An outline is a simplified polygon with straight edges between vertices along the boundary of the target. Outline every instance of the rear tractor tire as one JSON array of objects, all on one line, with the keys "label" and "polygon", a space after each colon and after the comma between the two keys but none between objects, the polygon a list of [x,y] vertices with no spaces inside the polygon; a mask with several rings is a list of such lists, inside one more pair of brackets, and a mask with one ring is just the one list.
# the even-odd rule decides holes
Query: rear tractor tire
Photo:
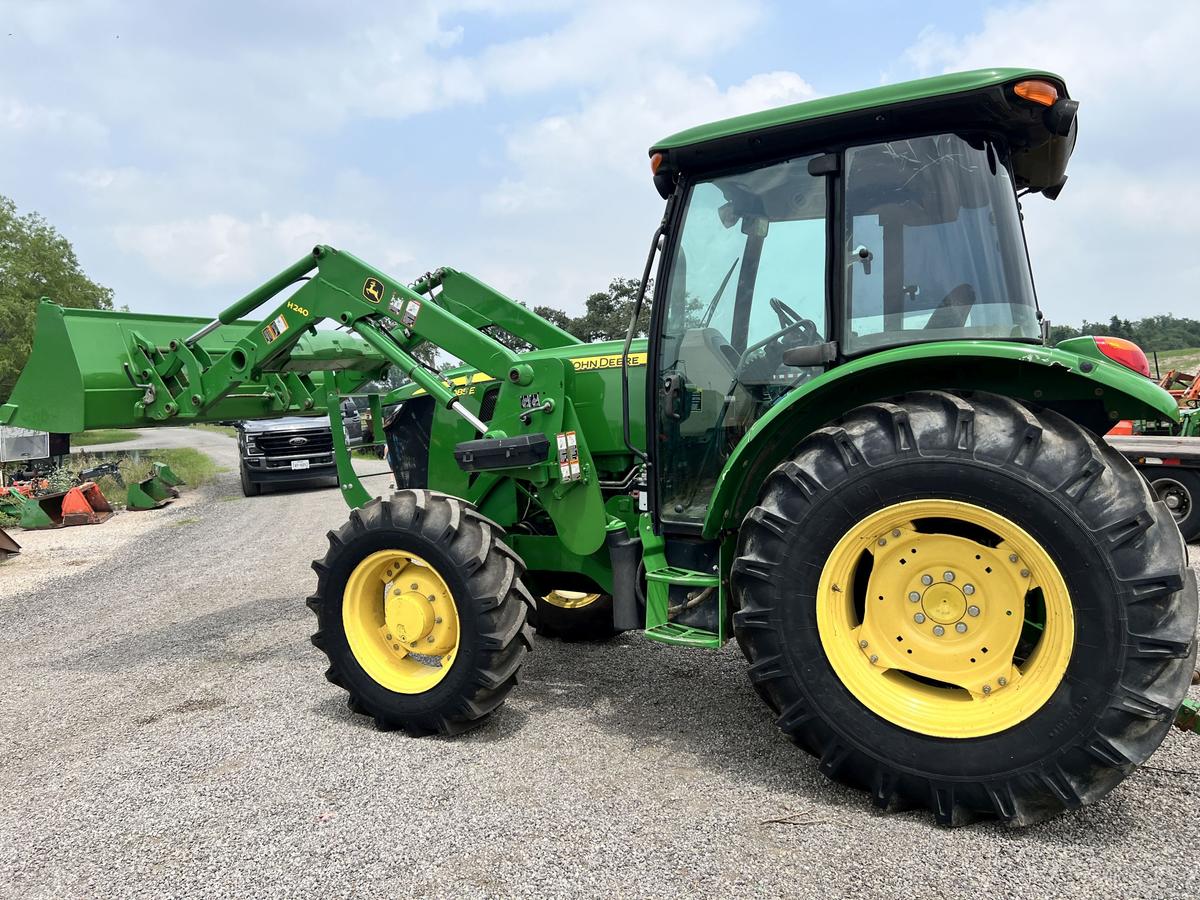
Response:
[{"label": "rear tractor tire", "polygon": [[940,824],[957,825],[985,816],[1021,826],[1100,799],[1150,756],[1167,734],[1195,667],[1196,583],[1171,513],[1123,457],[1062,416],[994,395],[924,392],[863,406],[806,438],[790,460],[773,470],[742,526],[732,576],[735,629],[756,688],[778,715],[777,724],[792,741],[819,758],[822,773],[865,791],[883,808],[929,807]]},{"label": "rear tractor tire", "polygon": [[610,639],[619,633],[613,626],[613,598],[606,594],[557,590],[537,599],[535,624],[537,633],[542,636],[558,638],[567,641],[602,641]]},{"label": "rear tractor tire", "polygon": [[458,734],[475,726],[501,705],[518,680],[518,672],[533,644],[528,620],[534,601],[522,584],[523,563],[503,541],[503,531],[462,499],[424,490],[401,490],[387,500],[377,499],[351,512],[349,522],[328,535],[329,551],[313,565],[319,583],[307,606],[317,615],[319,627],[311,642],[330,658],[326,679],[347,691],[350,710],[372,717],[380,729],[402,728],[414,736]]}]

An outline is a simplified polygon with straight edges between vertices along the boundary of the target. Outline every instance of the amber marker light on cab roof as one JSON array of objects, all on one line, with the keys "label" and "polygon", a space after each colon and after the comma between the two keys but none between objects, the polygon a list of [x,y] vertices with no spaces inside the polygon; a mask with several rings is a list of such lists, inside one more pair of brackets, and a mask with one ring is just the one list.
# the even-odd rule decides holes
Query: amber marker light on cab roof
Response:
[{"label": "amber marker light on cab roof", "polygon": [[1017,83],[1013,89],[1016,94],[1024,99],[1049,107],[1057,101],[1059,95],[1057,89],[1052,83],[1041,80],[1028,80]]},{"label": "amber marker light on cab roof", "polygon": [[663,161],[664,157],[661,152],[655,152],[650,159],[652,174],[657,174],[658,171]]}]

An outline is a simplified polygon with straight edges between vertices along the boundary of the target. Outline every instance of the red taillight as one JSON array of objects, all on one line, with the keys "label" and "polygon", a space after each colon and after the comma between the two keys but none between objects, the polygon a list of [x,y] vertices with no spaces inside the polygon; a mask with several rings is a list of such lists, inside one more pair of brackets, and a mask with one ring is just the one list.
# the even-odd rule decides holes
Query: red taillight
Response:
[{"label": "red taillight", "polygon": [[1104,355],[1115,362],[1149,378],[1151,372],[1149,362],[1144,352],[1134,342],[1121,338],[1113,337],[1095,336],[1094,340],[1097,346]]}]

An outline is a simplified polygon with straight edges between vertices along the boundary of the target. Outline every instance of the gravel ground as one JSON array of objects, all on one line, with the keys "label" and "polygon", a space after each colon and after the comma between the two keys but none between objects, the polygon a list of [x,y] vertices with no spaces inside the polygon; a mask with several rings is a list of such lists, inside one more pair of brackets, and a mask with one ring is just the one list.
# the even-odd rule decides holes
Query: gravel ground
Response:
[{"label": "gravel ground", "polygon": [[750,687],[740,653],[672,650],[629,635],[607,645],[568,645],[539,639],[523,683],[487,725],[463,738],[418,740],[380,732],[346,710],[343,694],[323,680],[324,658],[307,643],[314,621],[302,602],[315,582],[307,562],[324,551],[323,533],[346,516],[333,490],[279,492],[244,500],[231,473],[159,513],[120,515],[103,527],[17,535],[26,553],[0,569],[0,671],[7,687],[0,722],[0,896],[518,896],[641,895],[1014,897],[1063,896],[1159,898],[1190,895],[1188,865],[1200,835],[1200,738],[1173,732],[1157,755],[1098,806],[1021,832],[983,824],[953,831],[935,827],[926,814],[880,815],[863,795],[826,782],[809,759],[781,738]]}]

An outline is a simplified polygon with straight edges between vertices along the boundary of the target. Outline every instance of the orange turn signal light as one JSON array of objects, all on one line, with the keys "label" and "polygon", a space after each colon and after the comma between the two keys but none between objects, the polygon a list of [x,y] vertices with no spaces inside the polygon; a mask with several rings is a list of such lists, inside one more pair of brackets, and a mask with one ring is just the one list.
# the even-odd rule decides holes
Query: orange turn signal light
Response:
[{"label": "orange turn signal light", "polygon": [[650,162],[652,174],[657,174],[658,171],[664,159],[664,155],[660,152],[656,152],[650,157]]},{"label": "orange turn signal light", "polygon": [[1013,89],[1016,94],[1023,99],[1049,107],[1055,103],[1059,96],[1058,90],[1052,83],[1041,80],[1028,80],[1017,83]]}]

